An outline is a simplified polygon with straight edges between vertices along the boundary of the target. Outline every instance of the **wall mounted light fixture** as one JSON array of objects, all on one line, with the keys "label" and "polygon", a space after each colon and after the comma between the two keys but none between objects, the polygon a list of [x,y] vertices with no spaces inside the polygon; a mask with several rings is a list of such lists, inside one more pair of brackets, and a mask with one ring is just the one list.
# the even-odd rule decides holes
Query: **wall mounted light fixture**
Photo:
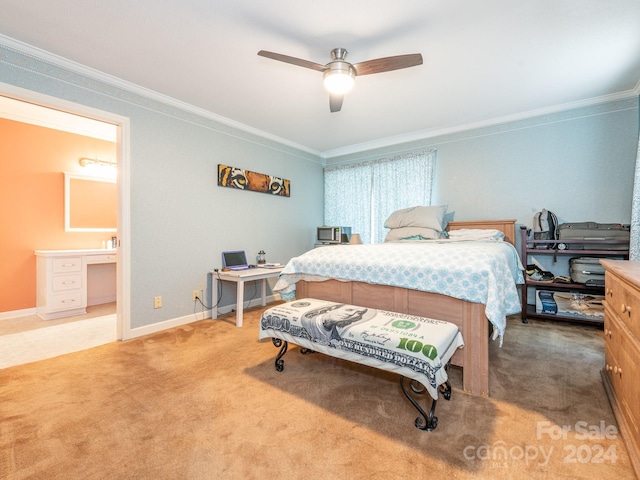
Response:
[{"label": "wall mounted light fixture", "polygon": [[115,161],[107,160],[103,160],[96,158],[80,158],[79,163],[85,170],[86,174],[90,176],[114,179],[117,177],[117,165]]},{"label": "wall mounted light fixture", "polygon": [[116,167],[116,162],[109,160],[105,160],[86,158],[80,158],[79,164],[84,167],[96,165],[96,166],[111,167]]}]

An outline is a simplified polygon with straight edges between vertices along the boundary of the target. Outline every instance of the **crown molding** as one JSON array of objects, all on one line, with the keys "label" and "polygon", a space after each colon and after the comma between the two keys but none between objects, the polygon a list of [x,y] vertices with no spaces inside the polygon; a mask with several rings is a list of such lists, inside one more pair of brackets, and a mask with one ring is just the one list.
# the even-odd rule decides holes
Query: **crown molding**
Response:
[{"label": "crown molding", "polygon": [[543,108],[471,123],[458,125],[437,129],[431,129],[416,131],[321,152],[274,135],[162,94],[88,67],[4,35],[0,34],[0,43],[18,51],[67,70],[110,85],[123,90],[158,102],[256,136],[315,156],[324,164],[327,159],[387,147],[394,145],[425,140],[430,138],[509,123],[552,114],[640,96],[640,79],[633,89],[613,94]]},{"label": "crown molding", "polygon": [[451,134],[510,123],[562,112],[579,109],[616,101],[631,99],[640,95],[640,80],[634,89],[608,95],[553,106],[476,122],[437,129],[422,130],[362,143],[322,152],[321,156],[325,159],[358,153],[405,143],[414,142]]},{"label": "crown molding", "polygon": [[0,44],[37,59],[91,79],[102,82],[125,91],[160,103],[219,123],[238,130],[302,151],[321,158],[321,153],[315,150],[236,121],[184,102],[100,71],[86,66],[4,35],[0,33]]}]

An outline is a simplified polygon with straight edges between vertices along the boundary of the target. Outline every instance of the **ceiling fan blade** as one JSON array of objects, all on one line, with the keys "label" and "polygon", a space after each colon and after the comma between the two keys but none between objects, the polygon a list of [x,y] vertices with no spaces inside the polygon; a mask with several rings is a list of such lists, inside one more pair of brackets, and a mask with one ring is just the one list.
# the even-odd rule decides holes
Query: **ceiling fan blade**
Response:
[{"label": "ceiling fan blade", "polygon": [[330,110],[332,113],[339,112],[341,109],[343,101],[344,96],[343,95],[335,94],[330,94]]},{"label": "ceiling fan blade", "polygon": [[423,61],[421,54],[409,54],[405,55],[401,55],[376,59],[362,62],[352,65],[356,70],[358,76],[378,73],[401,69],[421,65]]},{"label": "ceiling fan blade", "polygon": [[287,63],[307,68],[323,72],[326,68],[325,66],[309,61],[285,55],[267,51],[261,50],[258,53],[258,55]]}]

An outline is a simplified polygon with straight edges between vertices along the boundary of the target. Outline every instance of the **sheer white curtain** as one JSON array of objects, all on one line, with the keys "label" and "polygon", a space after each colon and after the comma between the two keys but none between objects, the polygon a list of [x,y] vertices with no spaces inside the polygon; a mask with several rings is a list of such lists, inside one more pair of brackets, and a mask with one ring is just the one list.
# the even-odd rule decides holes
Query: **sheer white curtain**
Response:
[{"label": "sheer white curtain", "polygon": [[324,220],[326,225],[337,226],[350,226],[353,233],[359,233],[366,244],[370,238],[371,212],[370,207],[372,186],[371,181],[371,164],[362,164],[353,166],[339,167],[325,170],[324,178],[325,184],[324,192],[325,206]]},{"label": "sheer white curtain", "polygon": [[339,167],[329,167],[325,169],[325,224],[330,225],[352,226],[352,233],[360,233],[363,243],[376,243],[384,241],[387,231],[384,227],[384,222],[393,211],[417,205],[430,205],[436,150],[429,150],[379,160]]},{"label": "sheer white curtain", "polygon": [[391,213],[399,209],[415,206],[426,206],[431,204],[432,183],[435,151],[431,152],[405,155],[375,164],[373,172],[373,199],[372,204],[373,228],[372,243],[382,243],[388,230],[384,228],[384,223]]},{"label": "sheer white curtain", "polygon": [[629,259],[638,261],[640,258],[640,140],[639,138],[635,171],[634,186],[632,202],[632,211],[630,237],[630,244]]}]

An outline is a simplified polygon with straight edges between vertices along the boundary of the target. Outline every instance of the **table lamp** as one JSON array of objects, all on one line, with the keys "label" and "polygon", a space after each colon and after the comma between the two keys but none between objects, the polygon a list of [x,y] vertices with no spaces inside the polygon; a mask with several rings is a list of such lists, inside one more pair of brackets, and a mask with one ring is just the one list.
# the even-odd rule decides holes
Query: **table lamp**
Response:
[{"label": "table lamp", "polygon": [[351,235],[350,239],[349,244],[352,245],[362,244],[362,240],[360,235],[361,234],[355,233]]}]

